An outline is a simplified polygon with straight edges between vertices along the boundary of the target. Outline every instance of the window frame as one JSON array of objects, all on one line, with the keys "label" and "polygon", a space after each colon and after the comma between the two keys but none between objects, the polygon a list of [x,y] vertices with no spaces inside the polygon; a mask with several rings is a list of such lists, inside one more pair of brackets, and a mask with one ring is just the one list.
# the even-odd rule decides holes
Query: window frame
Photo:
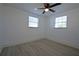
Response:
[{"label": "window frame", "polygon": [[[68,16],[60,16],[55,18],[54,24],[54,28],[55,28],[59,29],[57,28],[61,29],[62,28],[63,29],[64,27],[64,29],[68,27],[67,24],[68,26]],[[61,26],[57,27],[56,28],[57,21],[56,23],[56,18],[60,18],[60,17],[66,17],[66,21],[64,22],[59,22],[57,23],[62,23],[60,24],[65,23],[66,25],[66,27]]]},{"label": "window frame", "polygon": [[[39,18],[33,16],[29,16],[28,19],[28,27],[31,28],[38,28],[39,26]],[[29,26],[29,22],[32,22],[30,21],[29,21],[29,17],[37,18],[38,20],[37,24],[36,22],[37,26],[38,27],[35,27]]]}]

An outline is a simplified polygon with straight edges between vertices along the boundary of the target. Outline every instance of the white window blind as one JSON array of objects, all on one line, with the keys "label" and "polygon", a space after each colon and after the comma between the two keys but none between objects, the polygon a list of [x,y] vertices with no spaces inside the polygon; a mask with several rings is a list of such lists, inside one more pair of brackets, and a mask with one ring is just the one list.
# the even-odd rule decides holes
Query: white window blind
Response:
[{"label": "white window blind", "polygon": [[29,16],[29,25],[28,23],[29,27],[38,27],[38,18],[33,17]]},{"label": "white window blind", "polygon": [[55,20],[55,28],[66,28],[67,26],[67,16],[63,16],[61,17],[57,17]]}]

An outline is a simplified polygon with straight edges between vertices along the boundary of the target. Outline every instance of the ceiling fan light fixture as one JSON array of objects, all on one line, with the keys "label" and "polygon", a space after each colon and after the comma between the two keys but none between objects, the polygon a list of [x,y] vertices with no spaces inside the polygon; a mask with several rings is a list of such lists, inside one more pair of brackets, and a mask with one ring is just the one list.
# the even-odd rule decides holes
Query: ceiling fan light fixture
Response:
[{"label": "ceiling fan light fixture", "polygon": [[34,10],[38,10],[36,7]]},{"label": "ceiling fan light fixture", "polygon": [[48,12],[50,10],[47,8],[46,7],[45,12]]}]

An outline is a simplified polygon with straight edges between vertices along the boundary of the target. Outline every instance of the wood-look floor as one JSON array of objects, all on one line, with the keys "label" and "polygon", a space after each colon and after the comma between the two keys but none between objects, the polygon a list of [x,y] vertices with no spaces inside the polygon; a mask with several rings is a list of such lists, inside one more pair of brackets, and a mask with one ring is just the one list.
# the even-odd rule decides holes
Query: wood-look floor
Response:
[{"label": "wood-look floor", "polygon": [[50,40],[38,40],[33,42],[27,43],[26,43],[19,45],[8,47],[7,47],[3,49],[1,54],[0,55],[3,56],[79,56],[79,50],[74,48],[70,47],[57,43]]}]

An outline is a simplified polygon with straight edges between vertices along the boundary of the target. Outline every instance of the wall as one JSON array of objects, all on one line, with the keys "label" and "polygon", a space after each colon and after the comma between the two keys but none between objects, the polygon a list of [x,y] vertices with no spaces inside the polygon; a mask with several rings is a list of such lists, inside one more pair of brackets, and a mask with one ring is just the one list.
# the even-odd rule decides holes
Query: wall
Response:
[{"label": "wall", "polygon": [[[32,41],[42,38],[47,38],[60,43],[72,46],[72,47],[79,48],[79,36],[78,38],[79,32],[78,33],[79,27],[79,25],[78,27],[79,23],[79,9],[72,10],[61,14],[53,15],[49,17],[45,16],[40,16],[26,12],[22,11],[23,10],[18,10],[18,9],[6,6],[0,6],[1,10],[0,8],[0,29],[1,27],[0,32],[0,48],[7,46],[9,46],[23,43]],[[65,29],[55,29],[54,27],[55,17],[64,16],[62,15],[67,15],[68,17],[68,27]],[[29,28],[27,24],[28,20],[28,16],[32,16],[40,18],[39,19],[39,26],[41,27],[37,28]]]},{"label": "wall", "polygon": [[[14,45],[23,43],[33,41],[38,39],[43,38],[44,32],[44,17],[33,14],[27,12],[21,11],[23,10],[18,10],[18,9],[6,6],[3,7],[4,14],[3,12],[4,18],[3,17],[4,23],[4,30],[5,28],[4,33],[4,37],[3,42],[5,43],[2,43],[2,47]],[[39,28],[29,28],[27,24],[28,24],[28,18],[29,16],[33,16],[39,18]]]},{"label": "wall", "polygon": [[[49,20],[48,34],[48,38],[54,41],[64,44],[77,48],[79,48],[79,8],[66,12],[63,13],[50,16],[50,20],[49,18],[50,22]],[[68,21],[67,28],[64,29],[60,28],[62,29],[58,29],[54,28],[55,19],[56,17],[60,17],[61,16],[67,16],[68,17]]]},{"label": "wall", "polygon": [[3,31],[4,33],[3,24],[3,11],[2,7],[3,9],[2,4],[0,4],[0,53],[2,49],[1,46],[2,48],[3,38]]}]

